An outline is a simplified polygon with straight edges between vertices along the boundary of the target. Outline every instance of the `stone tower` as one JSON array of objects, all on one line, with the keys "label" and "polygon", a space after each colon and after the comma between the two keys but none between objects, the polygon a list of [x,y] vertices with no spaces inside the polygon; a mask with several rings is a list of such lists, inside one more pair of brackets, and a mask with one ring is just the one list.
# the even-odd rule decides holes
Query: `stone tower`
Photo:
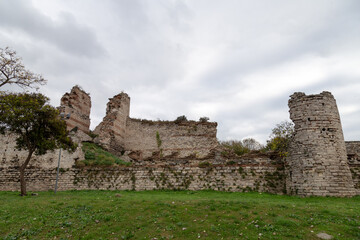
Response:
[{"label": "stone tower", "polygon": [[291,96],[288,104],[290,109],[290,118],[295,124],[295,133],[289,147],[289,155],[287,158],[287,193],[303,196],[351,196],[355,195],[355,191],[350,170],[347,161],[347,156],[340,118],[336,102],[333,96],[330,92],[323,92],[316,95],[306,95],[303,93],[295,93]]},{"label": "stone tower", "polygon": [[125,93],[121,93],[111,98],[107,104],[106,115],[101,123],[95,128],[94,133],[98,135],[98,136],[95,140],[105,148],[113,153],[117,154],[124,150],[124,140],[126,133],[126,124],[129,117],[130,103],[130,97]]},{"label": "stone tower", "polygon": [[79,129],[86,133],[90,132],[89,131],[90,121],[91,99],[88,93],[84,91],[78,86],[74,86],[69,93],[65,93],[61,99],[60,108],[59,108],[62,118],[66,119],[67,129],[69,131],[75,128]]}]

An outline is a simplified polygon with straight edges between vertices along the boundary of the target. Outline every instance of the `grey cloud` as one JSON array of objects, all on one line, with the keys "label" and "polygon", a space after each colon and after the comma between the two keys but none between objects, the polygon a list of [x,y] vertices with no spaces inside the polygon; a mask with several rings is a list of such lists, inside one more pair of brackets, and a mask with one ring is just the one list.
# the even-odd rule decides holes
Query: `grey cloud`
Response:
[{"label": "grey cloud", "polygon": [[[60,97],[75,84],[79,84],[90,93],[93,101],[92,116],[92,128],[103,118],[108,99],[123,90],[131,96],[131,117],[172,120],[183,113],[190,119],[199,119],[202,105],[211,112],[207,114],[212,120],[218,122],[218,137],[222,139],[254,136],[264,143],[275,124],[288,118],[287,99],[294,92],[316,93],[326,90],[332,91],[340,106],[351,104],[353,100],[343,94],[357,79],[358,71],[348,76],[342,69],[329,71],[333,64],[345,70],[344,64],[337,65],[336,61],[350,61],[357,58],[354,52],[360,50],[359,1],[328,1],[292,3],[285,1],[260,1],[256,3],[240,1],[188,1],[166,0],[154,2],[143,0],[106,1],[89,0],[57,1],[64,13],[57,12],[57,21],[42,12],[48,4],[36,9],[27,1],[0,1],[0,41],[9,42],[19,36],[25,36],[26,40],[16,39],[15,47],[24,59],[27,66],[49,79],[49,83],[43,90],[58,104]],[[315,80],[317,83],[294,84],[293,75],[297,69],[296,64],[306,64],[306,60],[317,65],[307,69],[316,73],[298,73]],[[344,119],[345,137],[359,133],[354,121]],[[316,67],[322,68],[325,78],[319,80]],[[267,88],[281,84],[278,88],[271,88],[271,94],[265,94]],[[344,116],[358,119],[358,112]],[[256,89],[260,90],[265,96],[257,94]],[[290,67],[291,71],[286,72],[286,66]],[[359,91],[357,86],[352,92]],[[283,78],[278,82],[277,77]]]},{"label": "grey cloud", "polygon": [[96,38],[95,34],[87,27],[80,25],[70,13],[63,13],[60,17],[60,21],[55,21],[40,12],[32,6],[30,1],[22,0],[14,0],[10,1],[0,1],[0,26],[7,28],[9,31],[20,30],[26,33],[37,41],[44,41],[59,47],[62,51],[66,51],[70,54],[88,57],[93,57],[103,55],[105,54],[104,50]]}]

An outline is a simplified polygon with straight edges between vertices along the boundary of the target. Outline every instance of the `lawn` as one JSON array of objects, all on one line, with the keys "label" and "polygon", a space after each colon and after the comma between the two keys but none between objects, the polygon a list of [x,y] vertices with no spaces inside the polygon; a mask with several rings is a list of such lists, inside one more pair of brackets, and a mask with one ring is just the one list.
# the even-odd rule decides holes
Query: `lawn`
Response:
[{"label": "lawn", "polygon": [[255,193],[237,193],[206,191],[144,191],[140,192],[128,191],[66,191],[55,194],[51,192],[39,192],[37,196],[20,197],[18,192],[0,192],[0,239],[7,239],[159,239],[312,239],[317,239],[316,234],[324,232],[331,235],[336,239],[360,239],[360,196],[352,198],[315,197],[309,198],[304,198]]}]

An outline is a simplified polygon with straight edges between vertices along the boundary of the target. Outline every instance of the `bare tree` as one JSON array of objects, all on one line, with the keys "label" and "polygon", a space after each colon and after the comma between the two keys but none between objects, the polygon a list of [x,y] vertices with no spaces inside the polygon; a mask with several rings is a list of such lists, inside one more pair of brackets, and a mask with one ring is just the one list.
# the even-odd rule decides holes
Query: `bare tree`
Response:
[{"label": "bare tree", "polygon": [[35,85],[44,85],[47,81],[40,74],[36,74],[26,69],[22,62],[22,59],[16,55],[16,51],[13,50],[8,47],[4,49],[0,48],[0,88],[7,84],[14,84],[22,88],[33,88],[38,89],[39,87]]},{"label": "bare tree", "polygon": [[253,138],[247,138],[242,140],[242,143],[244,147],[249,149],[251,151],[256,150],[260,150],[263,146],[257,141]]}]

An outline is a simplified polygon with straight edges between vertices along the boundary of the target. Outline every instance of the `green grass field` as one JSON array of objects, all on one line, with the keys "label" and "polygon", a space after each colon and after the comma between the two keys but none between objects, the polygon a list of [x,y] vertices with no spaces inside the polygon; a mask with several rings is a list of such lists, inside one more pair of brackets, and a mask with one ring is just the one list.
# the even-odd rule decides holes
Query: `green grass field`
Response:
[{"label": "green grass field", "polygon": [[127,191],[66,191],[55,194],[51,192],[39,192],[38,196],[20,197],[18,192],[0,192],[0,239],[7,239],[180,239],[317,239],[316,234],[323,232],[331,235],[336,239],[360,239],[360,197],[348,198],[303,198],[255,193],[235,193],[208,191],[145,191],[141,192]]}]

